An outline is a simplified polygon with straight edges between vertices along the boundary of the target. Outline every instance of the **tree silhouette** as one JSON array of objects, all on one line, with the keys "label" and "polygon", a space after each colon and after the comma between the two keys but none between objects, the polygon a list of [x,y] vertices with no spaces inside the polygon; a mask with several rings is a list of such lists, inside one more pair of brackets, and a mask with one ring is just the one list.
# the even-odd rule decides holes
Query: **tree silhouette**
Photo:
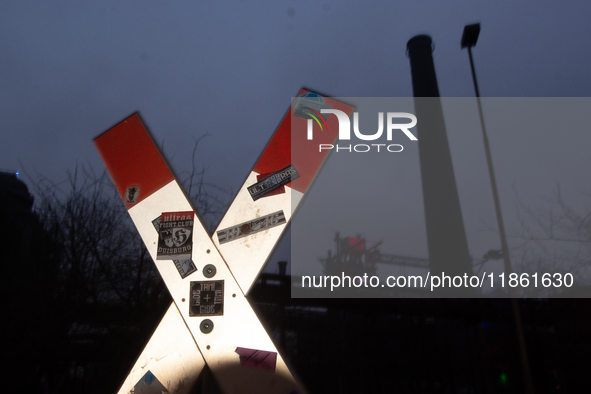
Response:
[{"label": "tree silhouette", "polygon": [[[4,338],[14,338],[8,353],[22,363],[13,372],[22,379],[24,392],[65,393],[82,391],[99,393],[116,391],[171,302],[170,295],[106,171],[97,173],[89,165],[77,164],[73,170],[67,172],[65,181],[56,183],[39,174],[28,179],[37,200],[32,213],[30,207],[26,218],[7,209],[3,209],[3,250],[13,251],[3,256],[9,261],[10,273],[3,278],[3,292],[8,303],[8,323],[3,328]],[[187,191],[204,221],[212,230],[227,207],[228,191],[208,182],[205,168],[197,169],[196,156],[200,138],[193,149],[192,170],[181,174]],[[33,202],[27,190],[24,194]]]},{"label": "tree silhouette", "polygon": [[571,287],[562,286],[558,288],[553,286],[546,288],[540,286],[536,289],[530,288],[529,296],[555,296],[561,294],[572,297],[577,295],[577,291],[582,291],[581,295],[589,296],[589,281],[591,277],[591,273],[588,268],[591,262],[591,207],[580,207],[576,208],[564,197],[559,184],[557,185],[554,197],[548,200],[547,206],[535,208],[525,203],[517,196],[517,203],[520,226],[513,237],[522,241],[514,250],[520,257],[519,271],[530,274],[557,273],[562,275],[572,274],[575,284]]}]

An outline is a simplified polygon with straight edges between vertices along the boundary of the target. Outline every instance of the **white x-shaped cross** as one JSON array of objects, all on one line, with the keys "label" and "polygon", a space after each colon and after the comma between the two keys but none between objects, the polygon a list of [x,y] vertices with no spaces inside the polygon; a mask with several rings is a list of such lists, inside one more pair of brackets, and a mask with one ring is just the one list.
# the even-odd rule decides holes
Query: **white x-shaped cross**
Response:
[{"label": "white x-shaped cross", "polygon": [[[353,107],[301,90],[296,101],[278,128],[211,238],[206,231],[143,125],[138,115],[134,114],[95,139],[95,144],[120,195],[138,231],[154,261],[174,301],[126,379],[118,393],[185,393],[190,392],[206,362],[224,393],[262,393],[279,394],[304,391],[279,354],[245,297],[289,222],[291,217],[326,157],[326,151],[319,151],[319,144],[332,144],[339,133],[336,118],[318,119],[320,108],[336,108],[350,115]],[[312,118],[320,127],[311,141],[306,138],[307,128],[317,127]],[[190,254],[191,260],[174,259],[173,253]],[[292,149],[299,153],[292,157]],[[322,123],[326,130],[319,131]]]}]

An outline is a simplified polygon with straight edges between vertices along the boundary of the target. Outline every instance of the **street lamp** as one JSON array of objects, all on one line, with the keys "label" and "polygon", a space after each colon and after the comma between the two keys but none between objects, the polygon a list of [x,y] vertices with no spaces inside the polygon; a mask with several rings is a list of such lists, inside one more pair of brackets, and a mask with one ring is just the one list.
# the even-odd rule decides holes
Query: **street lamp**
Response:
[{"label": "street lamp", "polygon": [[[471,48],[476,45],[480,31],[480,23],[465,26],[461,42],[461,48],[467,48],[469,57],[474,86],[480,118],[485,150],[492,190],[501,241],[503,259],[505,272],[508,278],[512,271],[510,259],[502,215],[496,182],[487,134],[484,122],[479,90],[475,72]],[[513,312],[519,343],[522,364],[525,374],[526,392],[529,394],[534,394],[529,366],[520,314],[517,299],[513,296],[511,299]],[[512,288],[509,288],[510,293]]]},{"label": "street lamp", "polygon": [[479,90],[475,72],[471,48],[476,45],[480,31],[480,23],[465,26],[460,47],[468,49],[470,63],[477,102],[483,136],[485,151],[488,167],[498,224],[501,241],[502,253],[504,261],[504,267],[507,278],[513,272],[512,270],[502,215],[495,176],[491,156],[489,143],[484,122]]}]

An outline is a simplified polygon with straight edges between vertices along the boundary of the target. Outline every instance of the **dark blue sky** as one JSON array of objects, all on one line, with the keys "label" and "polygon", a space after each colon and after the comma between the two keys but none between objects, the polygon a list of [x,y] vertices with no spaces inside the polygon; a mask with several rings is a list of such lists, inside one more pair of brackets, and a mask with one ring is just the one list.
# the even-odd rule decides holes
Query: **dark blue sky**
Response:
[{"label": "dark blue sky", "polygon": [[[481,95],[495,97],[590,97],[591,5],[582,1],[499,1],[483,3],[467,1],[375,2],[293,1],[205,2],[109,1],[81,2],[1,1],[0,12],[0,168],[41,173],[59,183],[68,169],[85,162],[100,171],[104,168],[91,142],[96,136],[137,110],[178,173],[189,170],[193,140],[209,132],[199,153],[199,163],[208,167],[211,181],[235,190],[240,186],[290,104],[290,99],[303,86],[332,96],[349,97],[412,96],[409,61],[405,55],[406,41],[418,33],[431,34],[435,43],[434,57],[441,96],[470,97],[474,95],[466,51],[459,48],[464,24],[481,22],[482,30],[474,54]],[[589,158],[579,148],[590,143],[589,130],[567,130],[561,138],[551,138],[547,144],[561,144],[560,149],[545,152],[551,156],[560,152],[566,156],[547,162],[543,180],[529,184],[511,169],[537,165],[541,152],[491,135],[491,143],[505,211],[512,216],[512,185],[526,190],[527,198],[538,199],[552,194],[556,179],[571,193],[589,192],[588,178]],[[469,174],[457,174],[461,199],[470,200],[470,179],[483,176],[484,163],[477,169],[459,158],[453,163],[459,173],[464,168]],[[462,150],[461,138],[448,131],[453,149]],[[543,147],[546,135],[535,136]],[[413,249],[400,253],[417,254]]]}]

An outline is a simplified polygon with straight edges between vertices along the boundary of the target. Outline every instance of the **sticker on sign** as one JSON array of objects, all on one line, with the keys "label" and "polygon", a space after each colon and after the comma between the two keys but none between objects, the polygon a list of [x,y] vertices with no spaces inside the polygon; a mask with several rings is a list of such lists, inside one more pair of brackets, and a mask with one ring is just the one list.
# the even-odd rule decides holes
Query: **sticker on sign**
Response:
[{"label": "sticker on sign", "polygon": [[185,211],[183,212],[163,212],[160,218],[157,256],[157,260],[169,260],[173,259],[180,260],[186,260],[191,258],[192,252],[192,237],[194,218],[194,211]]},{"label": "sticker on sign", "polygon": [[296,179],[300,176],[293,164],[288,166],[264,178],[253,185],[248,187],[248,190],[253,200],[255,201],[264,196],[270,193],[276,189],[287,184]]},{"label": "sticker on sign", "polygon": [[235,226],[218,231],[217,234],[220,245],[252,234],[286,223],[285,215],[283,211],[279,211],[268,215],[254,219],[248,222],[242,223]]},{"label": "sticker on sign", "polygon": [[192,281],[190,284],[191,297],[189,315],[192,316],[212,316],[223,315],[223,306],[224,302],[223,298],[224,282],[222,279],[217,281]]},{"label": "sticker on sign", "polygon": [[[197,269],[192,259],[190,258],[182,260],[174,259],[173,258],[173,262],[178,271],[181,278],[185,278],[191,274],[197,271]],[[159,233],[161,216],[159,216],[151,222],[152,223],[157,233]]]}]

